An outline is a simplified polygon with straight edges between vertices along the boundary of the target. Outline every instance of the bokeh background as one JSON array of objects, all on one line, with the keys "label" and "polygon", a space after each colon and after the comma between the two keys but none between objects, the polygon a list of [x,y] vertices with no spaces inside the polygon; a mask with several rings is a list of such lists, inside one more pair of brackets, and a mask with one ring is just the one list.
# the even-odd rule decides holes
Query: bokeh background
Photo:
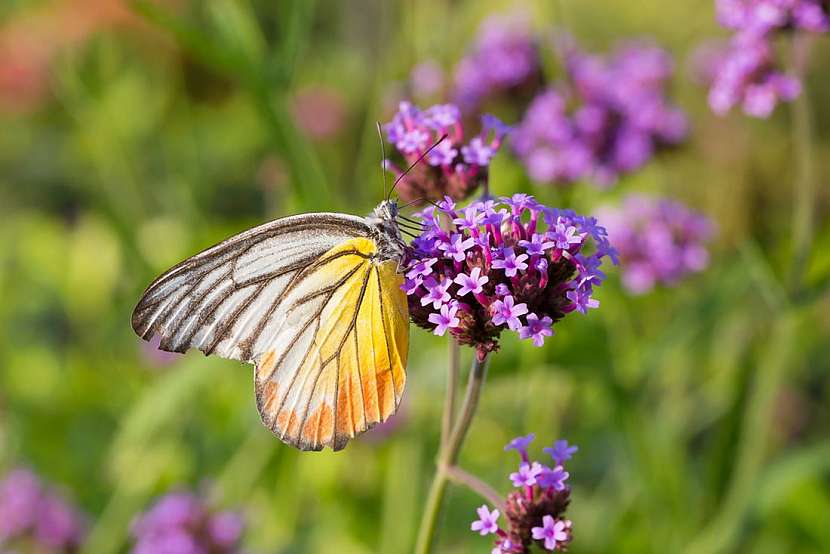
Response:
[{"label": "bokeh background", "polygon": [[[145,286],[162,270],[220,239],[280,215],[326,209],[366,214],[383,196],[376,121],[387,121],[409,91],[410,70],[431,59],[448,74],[469,48],[483,19],[516,10],[514,2],[450,0],[333,2],[222,0],[121,3],[114,0],[5,0],[0,15],[0,468],[29,467],[88,515],[87,552],[127,552],[130,521],[157,497],[173,489],[195,489],[217,507],[239,510],[247,522],[244,545],[248,552],[403,553],[411,549],[438,444],[447,342],[414,327],[405,401],[394,423],[354,441],[342,453],[300,453],[280,443],[258,422],[250,366],[193,353],[169,356],[144,345],[130,330],[130,312]],[[715,23],[712,1],[563,0],[522,3],[536,28],[565,27],[586,50],[604,52],[622,38],[647,37],[670,51],[676,61],[672,95],[692,123],[687,141],[605,190],[582,183],[567,188],[533,184],[506,148],[493,163],[490,186],[497,195],[528,191],[547,203],[588,213],[633,191],[671,196],[706,214],[718,225],[708,269],[674,286],[635,296],[625,293],[615,267],[597,294],[601,308],[566,318],[541,350],[505,335],[460,463],[506,494],[516,459],[502,448],[513,436],[535,432],[542,444],[563,437],[581,447],[571,464],[573,552],[829,552],[830,541],[830,408],[828,404],[830,228],[826,223],[830,109],[829,43],[816,40],[804,88],[812,105],[816,227],[806,276],[792,295],[791,271],[794,191],[803,144],[793,140],[791,106],[783,105],[767,120],[713,115],[694,76],[693,54],[703,42],[728,34]],[[468,490],[452,488],[439,532],[439,553],[489,552],[491,542],[468,531],[480,499]]]}]

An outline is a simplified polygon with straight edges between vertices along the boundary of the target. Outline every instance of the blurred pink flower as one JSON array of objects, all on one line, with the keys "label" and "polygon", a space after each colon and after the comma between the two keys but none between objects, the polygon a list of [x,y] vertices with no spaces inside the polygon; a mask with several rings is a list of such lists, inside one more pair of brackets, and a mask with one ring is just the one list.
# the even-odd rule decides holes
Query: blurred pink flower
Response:
[{"label": "blurred pink flower", "polygon": [[441,92],[445,82],[445,74],[440,64],[433,60],[427,60],[420,63],[413,68],[410,74],[410,86],[413,94],[416,98],[421,99],[431,98]]},{"label": "blurred pink flower", "polygon": [[46,94],[48,77],[48,64],[52,48],[24,28],[10,26],[0,29],[0,110],[11,112],[27,111],[37,106]]},{"label": "blurred pink flower", "polygon": [[321,86],[313,86],[302,89],[296,93],[293,107],[293,111],[297,124],[309,137],[315,140],[323,140],[333,137],[343,128],[345,122],[347,109],[342,94],[335,89]]},{"label": "blurred pink flower", "polygon": [[385,421],[374,426],[365,434],[363,439],[366,443],[379,445],[392,437],[399,431],[406,426],[411,418],[410,414],[411,408],[409,407],[410,401],[408,400],[409,396],[404,396],[403,400],[396,413],[394,414]]},{"label": "blurred pink flower", "polygon": [[34,109],[42,103],[48,93],[49,65],[53,57],[61,50],[83,43],[92,35],[102,30],[125,24],[131,24],[137,21],[123,0],[63,0],[55,2],[47,2],[11,20],[0,28],[0,111],[17,112]]},{"label": "blurred pink flower", "polygon": [[160,335],[154,335],[150,341],[141,340],[140,345],[142,357],[153,367],[163,367],[171,364],[183,356],[181,354],[159,350],[160,339]]}]

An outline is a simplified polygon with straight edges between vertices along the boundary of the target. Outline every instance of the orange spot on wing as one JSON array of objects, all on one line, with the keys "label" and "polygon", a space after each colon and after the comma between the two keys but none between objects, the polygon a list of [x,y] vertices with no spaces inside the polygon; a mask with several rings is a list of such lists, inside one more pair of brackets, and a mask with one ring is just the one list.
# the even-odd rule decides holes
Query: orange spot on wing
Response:
[{"label": "orange spot on wing", "polygon": [[338,389],[338,397],[336,400],[336,431],[338,435],[344,435],[353,436],[355,424],[354,418],[353,399],[353,394],[352,390],[353,384],[350,373],[345,373],[340,375],[340,381]]},{"label": "orange spot on wing", "polygon": [[263,414],[268,414],[269,418],[273,418],[273,414],[278,400],[278,385],[272,381],[268,381],[264,386],[261,393],[262,397],[261,401]]},{"label": "orange spot on wing", "polygon": [[274,350],[269,350],[263,354],[257,366],[257,375],[261,382],[262,381],[269,379],[274,372],[276,361],[276,354]]},{"label": "orange spot on wing", "polygon": [[308,444],[318,444],[328,442],[333,436],[333,411],[329,405],[323,404],[312,412],[309,416],[302,430],[301,438]]},{"label": "orange spot on wing", "polygon": [[363,372],[363,400],[366,410],[365,416],[369,423],[374,423],[379,421],[380,417],[378,405],[378,397],[379,391],[375,379],[373,368],[367,368],[368,371]]},{"label": "orange spot on wing", "polygon": [[[278,413],[276,421],[278,429],[286,436],[292,436],[291,427],[299,428],[299,420],[295,411],[293,410],[283,410]],[[296,432],[292,434],[296,436]]]},{"label": "orange spot on wing", "polygon": [[377,373],[378,400],[380,411],[380,421],[384,420],[394,413],[395,409],[395,394],[391,376],[391,372],[389,369]]}]

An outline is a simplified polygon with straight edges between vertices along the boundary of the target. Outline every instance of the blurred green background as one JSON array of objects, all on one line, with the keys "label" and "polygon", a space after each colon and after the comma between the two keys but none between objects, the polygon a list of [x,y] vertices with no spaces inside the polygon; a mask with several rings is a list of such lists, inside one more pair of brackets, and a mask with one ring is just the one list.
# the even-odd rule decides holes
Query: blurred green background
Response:
[{"label": "blurred green background", "polygon": [[[62,488],[94,519],[88,551],[115,552],[126,549],[130,518],[159,494],[181,484],[205,491],[218,506],[241,507],[248,521],[245,546],[252,552],[402,553],[411,549],[438,442],[444,383],[446,341],[413,328],[408,390],[395,426],[354,441],[342,453],[300,453],[280,443],[258,422],[250,367],[193,352],[167,361],[143,345],[130,329],[130,312],[147,283],[169,266],[224,237],[280,215],[325,209],[365,214],[381,199],[380,150],[374,122],[388,120],[413,65],[434,58],[449,71],[469,46],[486,15],[508,12],[514,3],[464,0],[383,1],[186,0],[124,4],[107,0],[4,0],[0,9],[0,468],[26,464]],[[581,448],[569,467],[573,489],[574,552],[830,552],[830,340],[828,193],[819,185],[816,234],[804,288],[795,296],[788,294],[795,162],[789,105],[766,121],[710,115],[703,90],[690,79],[689,56],[702,41],[726,34],[715,25],[712,1],[561,0],[524,3],[536,26],[566,26],[588,50],[601,51],[624,37],[650,36],[676,56],[675,98],[692,120],[691,140],[606,192],[582,184],[569,191],[532,185],[508,152],[499,153],[490,180],[495,193],[531,192],[547,202],[587,212],[634,190],[673,196],[708,214],[719,226],[710,269],[677,287],[634,298],[624,294],[615,271],[597,294],[602,309],[566,318],[542,350],[505,335],[460,463],[506,494],[516,457],[501,450],[512,436],[534,432],[544,444],[563,436]],[[827,176],[830,139],[830,47],[818,41],[806,86],[813,107],[818,183]],[[468,531],[479,497],[453,487],[439,534],[439,553],[488,552],[491,542]]]}]

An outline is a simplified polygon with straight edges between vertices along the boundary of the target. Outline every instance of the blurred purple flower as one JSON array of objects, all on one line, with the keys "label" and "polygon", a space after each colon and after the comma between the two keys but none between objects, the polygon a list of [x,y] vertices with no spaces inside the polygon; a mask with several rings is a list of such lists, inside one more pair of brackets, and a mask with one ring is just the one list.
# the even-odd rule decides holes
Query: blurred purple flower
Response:
[{"label": "blurred purple flower", "polygon": [[396,413],[383,422],[379,423],[371,428],[364,436],[364,441],[373,444],[380,445],[393,436],[400,430],[406,427],[407,422],[411,419],[410,412],[411,408],[409,407],[411,396],[405,396]]},{"label": "blurred purple flower", "polygon": [[791,101],[800,94],[801,84],[795,77],[782,73],[777,67],[773,49],[767,38],[737,33],[719,57],[713,60],[714,65],[708,99],[711,108],[717,115],[724,115],[736,106],[740,106],[747,115],[764,118],[770,115],[779,101]]},{"label": "blurred purple flower", "polygon": [[444,72],[440,65],[434,60],[426,60],[416,65],[410,73],[410,87],[415,98],[422,99],[426,99],[434,97],[441,91],[444,86],[445,76]]},{"label": "blurred purple flower", "polygon": [[[529,459],[527,449],[535,435],[531,434],[525,437],[516,437],[504,449],[519,451],[522,458],[519,470],[508,475],[516,489],[507,495],[504,512],[505,527],[499,525],[500,512],[496,510],[490,511],[486,505],[477,508],[478,519],[472,523],[471,529],[483,535],[496,534],[493,554],[518,553],[529,553],[533,545],[552,551],[565,551],[572,539],[572,523],[563,516],[570,502],[570,488],[567,484],[569,475],[561,464],[553,468]],[[568,457],[576,451],[576,447],[569,447],[566,440],[556,441],[554,448],[559,456]]]},{"label": "blurred purple flower", "polygon": [[572,41],[563,41],[564,63],[569,79],[567,84],[558,85],[539,94],[530,105],[512,136],[513,149],[522,161],[532,179],[547,183],[568,183],[587,178],[602,186],[613,184],[620,174],[630,173],[640,168],[661,148],[677,144],[686,137],[687,121],[682,112],[667,101],[666,90],[673,74],[673,63],[667,52],[646,42],[632,42],[622,45],[607,59],[587,54],[578,49]]},{"label": "blurred purple flower", "polygon": [[673,285],[689,274],[703,270],[709,261],[706,243],[714,234],[714,226],[706,217],[675,201],[639,195],[629,195],[618,208],[605,207],[598,211],[598,215],[608,230],[609,239],[620,255],[623,285],[633,294],[648,293],[656,284]]},{"label": "blurred purple flower", "polygon": [[384,126],[388,140],[393,144],[405,163],[399,165],[388,160],[384,160],[384,167],[393,172],[398,179],[404,172],[403,165],[409,166],[423,156],[442,136],[446,135],[445,139],[427,154],[424,163],[418,164],[399,182],[396,190],[403,202],[423,202],[430,199],[437,200],[446,196],[458,200],[469,196],[481,185],[487,182],[490,162],[500,147],[509,128],[492,116],[482,116],[482,129],[465,144],[465,130],[458,107],[452,104],[440,104],[421,110],[409,102],[401,102],[398,111],[390,122]]},{"label": "blurred purple flower", "polygon": [[35,541],[39,552],[50,553],[74,552],[83,541],[86,531],[85,519],[76,508],[69,504],[54,491],[48,488],[31,472],[25,469],[16,469],[7,474],[0,484],[0,550],[16,541],[23,540]]},{"label": "blurred purple flower", "polygon": [[[459,212],[449,197],[438,206],[419,213],[424,230],[413,242],[403,265],[407,280],[402,288],[408,293],[411,319],[418,325],[440,335],[448,331],[459,344],[473,346],[480,359],[498,347],[498,337],[506,328],[542,347],[545,337],[553,335],[552,325],[572,311],[594,305],[590,299],[594,286],[601,283],[603,276],[599,269],[602,259],[613,252],[604,230],[593,218],[580,216],[569,210],[557,210],[540,205],[530,195],[518,194],[510,198],[477,201]],[[591,254],[583,254],[583,247],[591,243]],[[576,291],[577,296],[567,294]]]},{"label": "blurred purple flower", "polygon": [[157,333],[148,341],[140,340],[141,353],[145,360],[155,367],[161,367],[169,365],[179,359],[184,355],[177,353],[164,351],[159,348],[161,337]]},{"label": "blurred purple flower", "polygon": [[220,548],[231,549],[238,542],[244,529],[244,523],[242,519],[238,514],[231,512],[220,512],[209,519],[207,529],[210,539],[214,545]]},{"label": "blurred purple flower", "polygon": [[815,32],[825,32],[830,30],[830,20],[827,3],[823,0],[715,0],[716,11],[718,22],[723,26],[748,35],[762,36],[778,30],[793,30]]},{"label": "blurred purple flower", "polygon": [[530,27],[530,19],[526,13],[516,13],[509,15],[491,16],[482,23],[475,41],[470,51],[456,66],[454,76],[454,100],[466,114],[477,110],[486,100],[499,95],[505,98],[517,97],[523,89],[534,89],[541,81],[540,57],[537,44]]},{"label": "blurred purple flower", "polygon": [[747,115],[767,119],[779,102],[793,101],[801,92],[801,83],[797,78],[782,71],[772,44],[773,40],[781,33],[800,32],[827,33],[830,29],[830,6],[824,0],[715,0],[717,17],[720,24],[736,31],[727,47],[723,49],[718,56],[709,58],[710,67],[703,70],[710,88],[708,100],[711,108],[717,115],[723,115],[738,105]]},{"label": "blurred purple flower", "polygon": [[238,514],[231,512],[214,512],[208,508],[204,500],[190,493],[184,492],[175,492],[162,497],[146,512],[136,517],[131,528],[131,533],[135,542],[131,550],[131,554],[235,554],[240,552],[239,544],[244,528],[244,522]]}]

